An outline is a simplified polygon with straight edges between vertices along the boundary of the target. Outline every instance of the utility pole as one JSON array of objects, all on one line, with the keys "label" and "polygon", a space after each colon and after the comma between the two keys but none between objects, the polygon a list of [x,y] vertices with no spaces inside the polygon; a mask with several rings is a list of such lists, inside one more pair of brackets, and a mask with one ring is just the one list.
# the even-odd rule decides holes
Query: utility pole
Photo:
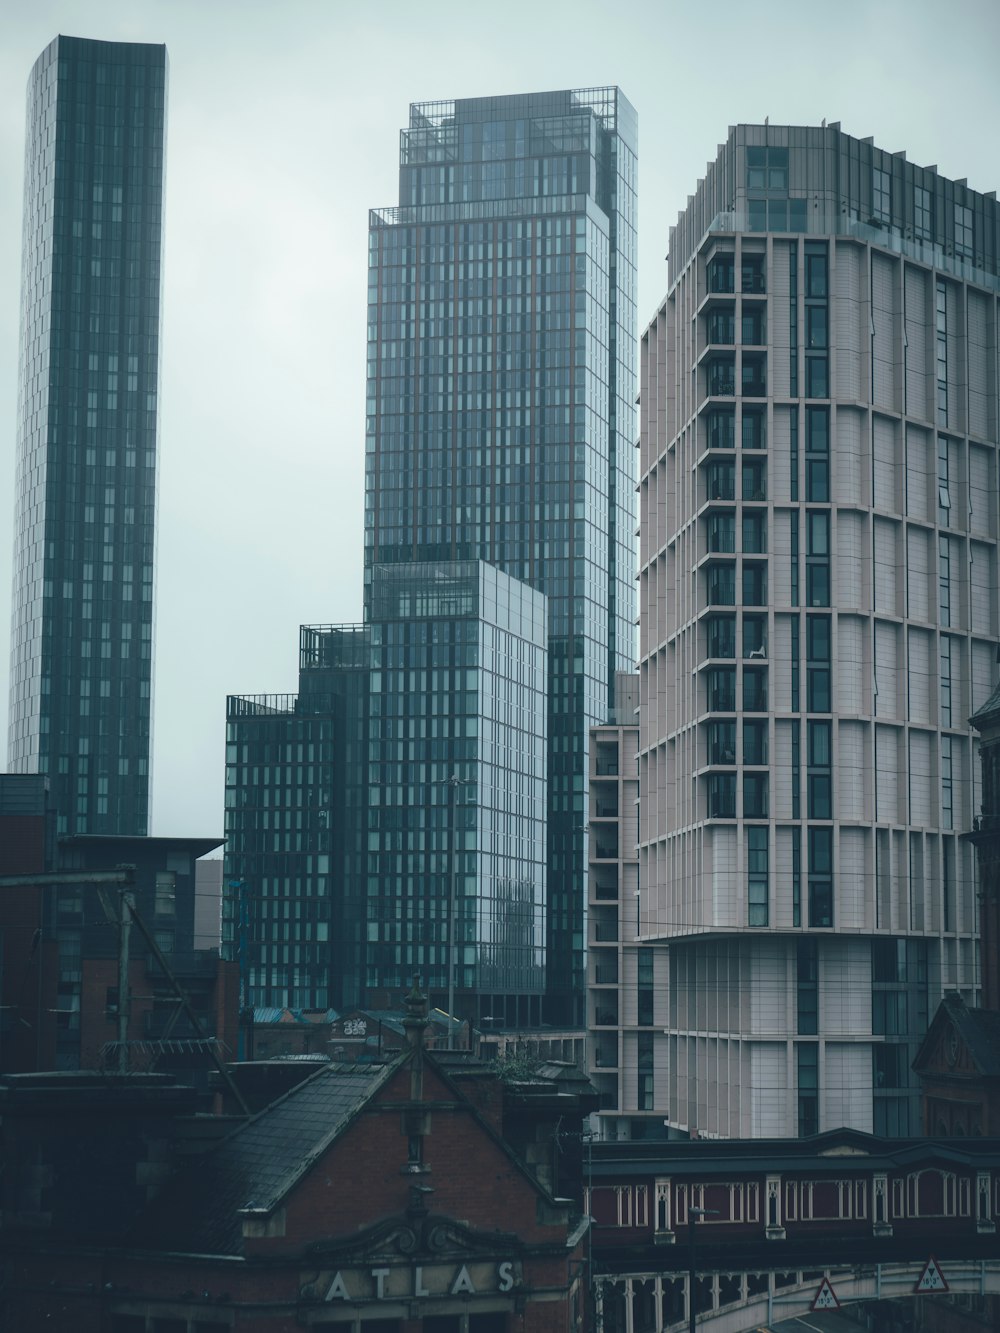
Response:
[{"label": "utility pole", "polygon": [[241,878],[229,880],[228,886],[230,890],[235,890],[237,895],[236,930],[239,988],[238,1007],[238,1044],[237,1057],[240,1062],[249,1058],[247,1035],[249,1000],[248,965],[249,905],[246,882]]},{"label": "utility pole", "polygon": [[119,941],[118,974],[117,1039],[117,1067],[119,1075],[127,1073],[129,1064],[127,1042],[131,1009],[129,979],[129,952],[131,925],[135,906],[134,893],[124,887],[119,893]]}]

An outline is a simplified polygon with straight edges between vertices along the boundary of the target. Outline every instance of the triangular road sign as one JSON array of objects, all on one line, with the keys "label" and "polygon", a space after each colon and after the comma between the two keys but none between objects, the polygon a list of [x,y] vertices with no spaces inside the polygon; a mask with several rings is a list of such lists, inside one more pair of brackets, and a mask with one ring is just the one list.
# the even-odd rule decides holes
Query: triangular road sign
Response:
[{"label": "triangular road sign", "polygon": [[827,1310],[836,1310],[840,1308],[840,1303],[828,1278],[824,1277],[810,1308],[812,1312]]},{"label": "triangular road sign", "polygon": [[930,1256],[914,1289],[914,1294],[937,1293],[949,1292],[949,1286],[935,1258]]}]

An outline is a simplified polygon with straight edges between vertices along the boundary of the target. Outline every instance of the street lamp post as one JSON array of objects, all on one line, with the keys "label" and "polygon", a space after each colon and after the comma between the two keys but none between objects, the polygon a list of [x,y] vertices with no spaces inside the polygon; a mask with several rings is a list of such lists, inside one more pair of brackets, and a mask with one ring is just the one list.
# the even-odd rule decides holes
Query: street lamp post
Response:
[{"label": "street lamp post", "polygon": [[718,1210],[689,1207],[688,1212],[689,1254],[688,1293],[688,1315],[689,1333],[696,1333],[695,1291],[697,1274],[696,1255],[696,1238],[695,1225],[698,1220],[707,1216],[716,1214]]}]

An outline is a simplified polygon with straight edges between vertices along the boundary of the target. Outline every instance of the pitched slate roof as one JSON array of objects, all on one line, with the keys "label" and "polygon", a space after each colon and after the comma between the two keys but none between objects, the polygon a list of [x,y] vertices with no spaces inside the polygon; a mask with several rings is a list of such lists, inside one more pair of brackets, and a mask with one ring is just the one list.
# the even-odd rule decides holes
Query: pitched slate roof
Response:
[{"label": "pitched slate roof", "polygon": [[220,1145],[171,1182],[152,1208],[136,1239],[141,1246],[152,1244],[194,1253],[241,1254],[243,1246],[241,1209],[273,1210],[408,1056],[406,1052],[384,1065],[327,1065],[233,1132]]},{"label": "pitched slate roof", "polygon": [[958,996],[948,995],[942,1000],[942,1007],[948,1014],[970,1052],[979,1072],[986,1076],[1000,1076],[1000,1013],[980,1008],[968,1008]]},{"label": "pitched slate roof", "polygon": [[969,722],[978,729],[982,729],[981,723],[1000,716],[1000,682],[998,682],[988,699],[970,716]]}]

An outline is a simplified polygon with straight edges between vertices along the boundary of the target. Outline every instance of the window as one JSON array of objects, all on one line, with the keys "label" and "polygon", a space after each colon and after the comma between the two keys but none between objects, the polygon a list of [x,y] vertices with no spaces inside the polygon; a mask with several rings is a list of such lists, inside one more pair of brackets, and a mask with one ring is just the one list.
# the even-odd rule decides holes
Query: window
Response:
[{"label": "window", "polygon": [[[799,340],[798,327],[798,245],[793,243],[789,248],[789,395],[793,398],[798,397],[798,344]],[[793,411],[792,421],[797,426],[797,416]],[[797,498],[793,492],[792,499]]]},{"label": "window", "polygon": [[832,811],[831,776],[827,773],[809,773],[807,779],[808,793],[807,798],[809,819],[832,819]]},{"label": "window", "polygon": [[709,262],[707,268],[707,284],[709,293],[733,293],[735,289],[735,256],[731,254],[721,254],[713,257]]},{"label": "window", "polygon": [[788,187],[788,149],[783,147],[763,146],[748,146],[746,150],[747,190],[786,192]]},{"label": "window", "polygon": [[806,356],[806,396],[810,398],[829,398],[828,371],[828,364],[825,356]]},{"label": "window", "polygon": [[735,414],[733,409],[713,409],[708,416],[708,448],[734,449],[735,445]]},{"label": "window", "polygon": [[800,1035],[816,1035],[818,1031],[818,944],[816,939],[800,939],[797,944],[797,1030]]},{"label": "window", "polygon": [[735,513],[731,510],[710,513],[707,517],[708,539],[708,551],[714,553],[731,553],[735,551]]},{"label": "window", "polygon": [[906,1088],[908,1084],[909,1049],[905,1043],[885,1043],[873,1045],[873,1084],[876,1089],[891,1089]]},{"label": "window", "polygon": [[714,310],[709,313],[707,334],[708,344],[727,345],[735,344],[735,319],[733,311],[729,310]]},{"label": "window", "polygon": [[753,501],[763,501],[767,499],[766,488],[766,464],[762,461],[755,460],[742,462],[742,499]]},{"label": "window", "polygon": [[710,669],[708,673],[709,710],[717,712],[735,712],[736,686],[736,672],[734,667],[716,667]]},{"label": "window", "polygon": [[876,991],[872,995],[872,1021],[873,1035],[898,1036],[906,1036],[909,1030],[908,1013],[908,995],[906,991]]},{"label": "window", "polygon": [[735,395],[735,360],[733,356],[714,356],[708,363],[708,392],[710,396],[720,396],[731,397]]},{"label": "window", "polygon": [[708,498],[712,500],[732,500],[735,496],[735,464],[731,462],[712,462],[708,470]]},{"label": "window", "polygon": [[743,449],[761,450],[766,448],[766,415],[762,410],[756,409],[744,408],[742,416],[741,443]]},{"label": "window", "polygon": [[752,927],[768,926],[768,894],[769,870],[768,829],[764,827],[751,827],[747,828],[748,923]]},{"label": "window", "polygon": [[[790,648],[791,708],[792,712],[800,712],[800,624],[798,614],[791,617],[790,632]],[[793,742],[798,738],[798,727],[793,732]]]},{"label": "window", "polygon": [[903,983],[907,981],[907,943],[906,939],[886,938],[877,938],[872,941],[871,952],[872,980],[876,983]]},{"label": "window", "polygon": [[708,600],[710,606],[730,606],[735,605],[735,565],[731,563],[718,563],[712,565],[708,571]]},{"label": "window", "polygon": [[707,626],[708,636],[708,656],[714,658],[736,658],[736,624],[734,615],[714,615],[709,617]]},{"label": "window", "polygon": [[736,761],[736,721],[713,721],[709,726],[709,764],[734,765]]},{"label": "window", "polygon": [[736,774],[712,774],[709,779],[709,818],[736,818]]},{"label": "window", "polygon": [[764,306],[759,304],[755,304],[743,309],[741,319],[741,340],[743,344],[756,345],[763,345],[766,341],[765,333]]},{"label": "window", "polygon": [[953,742],[951,737],[941,737],[941,797],[942,815],[941,824],[944,829],[954,829],[953,763]]},{"label": "window", "polygon": [[765,554],[767,550],[766,523],[766,511],[753,509],[744,511],[742,521],[742,549],[745,554]]},{"label": "window", "polygon": [[653,1106],[654,1054],[653,1047],[655,1035],[651,1032],[638,1032],[637,1037],[637,1109],[650,1110]]},{"label": "window", "polygon": [[951,509],[950,476],[950,455],[949,440],[943,436],[939,436],[938,441],[938,524],[943,527],[952,525]]},{"label": "window", "polygon": [[936,284],[936,360],[937,406],[938,424],[946,426],[948,423],[948,334],[947,311],[947,287],[944,281],[938,280]]},{"label": "window", "polygon": [[939,609],[940,623],[942,627],[950,627],[952,623],[951,566],[951,556],[950,539],[943,534],[939,539]]},{"label": "window", "polygon": [[157,872],[155,880],[155,913],[157,917],[172,917],[176,915],[176,899],[175,895],[176,877],[173,872]]},{"label": "window", "polygon": [[829,512],[824,510],[809,510],[806,516],[807,542],[807,606],[830,606],[829,531]]},{"label": "window", "polygon": [[762,766],[768,763],[768,723],[764,720],[754,719],[743,721],[743,764],[749,766]]},{"label": "window", "polygon": [[808,832],[808,902],[809,912],[808,923],[811,928],[828,928],[833,926],[832,867],[832,832],[831,828],[809,827]]},{"label": "window", "polygon": [[742,572],[742,604],[748,606],[767,606],[767,565],[763,562],[754,562],[744,561]]},{"label": "window", "polygon": [[827,350],[828,332],[827,316],[828,264],[826,245],[807,242],[805,249],[805,396],[812,398],[825,398],[829,396]]},{"label": "window", "polygon": [[828,296],[827,285],[827,255],[825,246],[817,247],[807,246],[805,257],[805,281],[806,289],[805,294],[807,299],[824,299]]},{"label": "window", "polygon": [[807,711],[812,712],[830,712],[830,671],[828,665],[830,661],[830,618],[823,615],[809,615],[807,619],[806,635],[807,663]]},{"label": "window", "polygon": [[830,497],[829,484],[829,409],[824,407],[807,406],[806,412],[806,502],[828,502]]},{"label": "window", "polygon": [[827,721],[808,721],[807,726],[808,748],[808,763],[811,768],[831,768],[831,723]]},{"label": "window", "polygon": [[743,710],[750,712],[762,712],[767,710],[767,679],[768,673],[766,667],[744,667],[743,676]]},{"label": "window", "polygon": [[806,463],[806,500],[810,502],[828,502],[830,498],[829,485],[829,467],[827,458],[812,458],[807,456]]},{"label": "window", "polygon": [[766,358],[755,354],[744,354],[742,359],[741,374],[741,391],[744,396],[755,397],[766,397],[767,392],[766,381]]},{"label": "window", "polygon": [[652,1026],[654,1019],[654,950],[647,948],[638,949],[637,962],[637,1021],[640,1026]]},{"label": "window", "polygon": [[741,259],[741,289],[744,294],[762,294],[766,293],[765,270],[766,260],[764,254],[744,254]]},{"label": "window", "polygon": [[956,256],[972,259],[974,236],[973,229],[973,213],[972,208],[955,202],[954,209],[954,249]]},{"label": "window", "polygon": [[933,240],[932,197],[930,190],[914,185],[914,233],[917,238],[929,241]]},{"label": "window", "polygon": [[891,176],[889,172],[875,167],[872,173],[872,210],[873,220],[888,223],[891,219]]},{"label": "window", "polygon": [[819,1049],[817,1043],[800,1043],[797,1048],[798,1116],[798,1130],[800,1138],[815,1134],[819,1132]]},{"label": "window", "polygon": [[908,1097],[879,1097],[874,1099],[873,1108],[873,1128],[875,1134],[884,1137],[907,1137],[912,1133],[909,1101]]},{"label": "window", "polygon": [[808,559],[806,571],[807,579],[807,606],[830,606],[830,574],[828,562]]},{"label": "window", "polygon": [[768,814],[768,774],[748,773],[743,777],[744,795],[744,817],[750,819],[766,819]]},{"label": "window", "polygon": [[763,615],[751,614],[744,614],[742,621],[743,645],[743,659],[765,658],[767,654],[767,617]]},{"label": "window", "polygon": [[817,454],[825,456],[829,454],[829,409],[825,407],[817,407],[811,406],[806,408],[806,450],[808,454]]},{"label": "window", "polygon": [[827,348],[827,310],[826,305],[812,304],[806,306],[806,347],[811,350],[822,350]]},{"label": "window", "polygon": [[952,695],[952,641],[949,635],[941,635],[940,644],[940,726],[949,727],[953,726]]}]

